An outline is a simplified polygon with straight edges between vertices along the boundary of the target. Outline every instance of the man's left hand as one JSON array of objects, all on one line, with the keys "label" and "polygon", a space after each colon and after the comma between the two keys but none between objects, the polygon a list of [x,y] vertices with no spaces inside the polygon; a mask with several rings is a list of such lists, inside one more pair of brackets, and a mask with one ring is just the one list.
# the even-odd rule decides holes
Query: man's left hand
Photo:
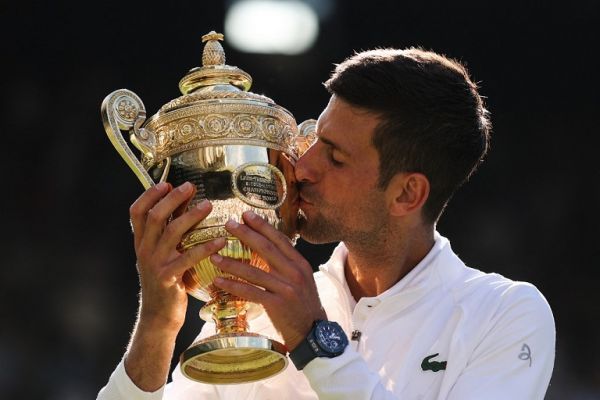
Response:
[{"label": "man's left hand", "polygon": [[248,281],[246,282],[222,278],[216,278],[213,284],[232,294],[256,303],[262,304],[275,327],[281,334],[286,345],[290,351],[303,341],[310,330],[314,321],[328,319],[321,305],[310,265],[293,246],[288,238],[255,213],[250,211],[243,214],[244,225],[230,220],[226,225],[227,230],[255,252],[271,267],[269,273],[241,261],[215,254],[211,255],[211,261],[224,271]]}]

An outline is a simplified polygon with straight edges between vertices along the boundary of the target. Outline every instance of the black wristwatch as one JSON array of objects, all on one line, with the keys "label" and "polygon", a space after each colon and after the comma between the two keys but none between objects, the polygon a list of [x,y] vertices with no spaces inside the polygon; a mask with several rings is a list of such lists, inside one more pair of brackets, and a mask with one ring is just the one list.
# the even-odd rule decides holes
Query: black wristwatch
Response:
[{"label": "black wristwatch", "polygon": [[305,339],[288,355],[298,370],[302,370],[308,363],[317,357],[326,357],[330,358],[338,356],[343,353],[348,344],[348,340],[346,335],[338,323],[330,321],[318,320],[314,322],[312,328]]}]

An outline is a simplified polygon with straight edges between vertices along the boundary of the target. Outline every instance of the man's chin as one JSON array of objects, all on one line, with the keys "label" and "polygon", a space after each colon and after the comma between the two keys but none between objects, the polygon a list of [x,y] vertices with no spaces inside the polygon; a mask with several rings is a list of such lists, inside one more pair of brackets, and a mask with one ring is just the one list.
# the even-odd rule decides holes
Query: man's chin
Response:
[{"label": "man's chin", "polygon": [[314,244],[326,244],[331,243],[338,242],[342,239],[335,237],[328,233],[329,229],[321,229],[323,228],[315,225],[322,225],[320,224],[312,224],[305,218],[300,217],[298,221],[298,233],[303,240],[309,243]]},{"label": "man's chin", "polygon": [[309,235],[305,235],[301,233],[300,234],[300,239],[301,237],[304,241],[314,245],[321,245],[325,244],[336,243],[340,241],[341,240],[335,240],[330,238],[318,237]]}]

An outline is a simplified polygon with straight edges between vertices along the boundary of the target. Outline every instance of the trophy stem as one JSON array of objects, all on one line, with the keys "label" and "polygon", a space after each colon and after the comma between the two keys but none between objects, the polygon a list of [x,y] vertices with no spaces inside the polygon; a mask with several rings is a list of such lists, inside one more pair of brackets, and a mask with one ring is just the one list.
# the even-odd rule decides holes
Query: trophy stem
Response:
[{"label": "trophy stem", "polygon": [[[206,321],[214,321],[216,328],[216,334],[193,343],[180,357],[181,372],[190,379],[200,382],[216,384],[235,384],[255,381],[272,376],[282,371],[287,366],[286,347],[277,341],[256,333],[248,332],[249,326],[248,322],[263,312],[262,306],[233,295],[216,287],[212,282],[216,276],[224,275],[208,258],[201,261],[193,269],[187,278],[188,292],[193,295],[197,293],[197,287],[201,286],[211,299],[200,309],[200,317]],[[239,240],[234,238],[228,238],[226,246],[219,253],[248,263],[258,268],[268,270],[268,265]],[[230,274],[225,276],[234,279]]]},{"label": "trophy stem", "polygon": [[[240,333],[246,332],[248,328],[247,313],[249,306],[247,301],[221,290],[211,293],[212,300],[206,304],[203,308],[207,308],[206,312],[211,314],[213,320],[216,326],[217,334]],[[200,315],[204,316],[204,312]]]}]

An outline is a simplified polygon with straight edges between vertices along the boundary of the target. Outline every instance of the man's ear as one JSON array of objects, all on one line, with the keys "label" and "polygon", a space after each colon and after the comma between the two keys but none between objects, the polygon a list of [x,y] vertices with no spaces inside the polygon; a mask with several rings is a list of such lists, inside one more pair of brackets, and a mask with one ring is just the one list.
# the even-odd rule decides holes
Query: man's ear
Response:
[{"label": "man's ear", "polygon": [[430,188],[430,183],[426,176],[421,173],[398,173],[390,181],[386,190],[386,195],[388,204],[388,208],[391,215],[399,217],[419,212],[422,208],[429,196]]}]

